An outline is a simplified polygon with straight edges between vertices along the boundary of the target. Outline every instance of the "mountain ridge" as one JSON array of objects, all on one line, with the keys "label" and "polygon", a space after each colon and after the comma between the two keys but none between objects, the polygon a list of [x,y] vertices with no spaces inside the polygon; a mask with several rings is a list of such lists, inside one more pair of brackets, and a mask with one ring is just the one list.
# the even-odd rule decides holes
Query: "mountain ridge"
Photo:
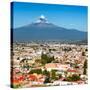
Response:
[{"label": "mountain ridge", "polygon": [[14,41],[23,41],[38,40],[82,40],[87,38],[87,32],[80,31],[76,29],[69,29],[62,27],[56,25],[52,23],[49,23],[45,17],[43,16],[41,16],[38,21],[24,26],[17,28],[13,29],[12,27],[13,33],[13,37]]}]

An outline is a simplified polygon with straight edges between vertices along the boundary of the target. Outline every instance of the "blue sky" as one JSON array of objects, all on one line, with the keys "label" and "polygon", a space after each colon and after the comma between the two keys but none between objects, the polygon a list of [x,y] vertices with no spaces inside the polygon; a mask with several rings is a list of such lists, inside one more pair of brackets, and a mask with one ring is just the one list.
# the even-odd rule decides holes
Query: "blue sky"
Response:
[{"label": "blue sky", "polygon": [[86,6],[76,6],[62,5],[48,4],[32,3],[18,2],[14,2],[13,5],[13,27],[15,28],[23,26],[31,23],[37,20],[40,15],[43,14],[45,17],[46,15],[46,17],[50,23],[54,23],[54,24],[65,28],[72,29],[72,28],[77,29],[81,31],[87,31],[87,16],[88,12],[87,14],[88,11]]}]

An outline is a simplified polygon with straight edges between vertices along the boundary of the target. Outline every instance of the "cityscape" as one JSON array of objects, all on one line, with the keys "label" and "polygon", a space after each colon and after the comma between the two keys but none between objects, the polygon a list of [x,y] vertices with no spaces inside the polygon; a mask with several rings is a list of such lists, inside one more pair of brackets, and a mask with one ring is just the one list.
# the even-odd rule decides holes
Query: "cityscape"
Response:
[{"label": "cityscape", "polygon": [[[88,84],[88,48],[87,35],[87,31],[81,31],[77,29],[67,29],[66,27],[62,27],[55,24],[51,22],[50,23],[44,14],[43,15],[44,11],[37,19],[37,20],[27,25],[27,24],[23,26],[15,28],[11,27],[12,32],[13,30],[13,36],[12,34],[13,39],[11,43],[11,87],[13,88],[17,88],[36,87],[40,87],[57,86],[76,85],[81,85]],[[14,3],[11,5],[15,7],[15,3]],[[84,10],[80,8],[82,7],[77,7],[81,10]],[[35,5],[36,7],[36,4],[32,5],[34,6]],[[64,7],[68,7],[70,6],[66,6]],[[78,6],[74,6],[74,8],[76,7]],[[72,9],[71,12],[69,11],[71,13],[72,13]],[[84,25],[83,28],[85,28]],[[80,15],[82,14],[81,12]]]},{"label": "cityscape", "polygon": [[13,79],[12,79],[14,86],[19,87],[28,87],[51,86],[55,86],[70,85],[87,84],[87,68],[88,50],[87,45],[64,44],[56,43],[47,43],[47,42],[43,44],[41,43],[37,43],[33,42],[31,43],[14,43],[13,46],[13,59],[12,63],[13,63],[12,69],[13,73]]}]

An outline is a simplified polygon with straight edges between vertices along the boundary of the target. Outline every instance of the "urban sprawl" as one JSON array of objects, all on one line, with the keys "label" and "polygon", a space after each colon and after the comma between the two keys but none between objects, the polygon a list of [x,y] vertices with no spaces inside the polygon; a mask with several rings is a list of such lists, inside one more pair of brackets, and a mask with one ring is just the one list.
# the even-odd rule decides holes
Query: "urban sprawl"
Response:
[{"label": "urban sprawl", "polygon": [[83,45],[69,44],[62,44],[58,42],[58,43],[53,42],[37,43],[35,42],[23,43],[15,42],[17,43],[13,43],[13,46],[11,52],[12,56],[11,57],[11,72],[12,76],[11,79],[12,83],[12,87],[16,88],[27,87],[37,87],[54,86],[59,86],[70,85],[87,84],[88,78],[87,72],[88,56],[88,49],[87,45]]}]

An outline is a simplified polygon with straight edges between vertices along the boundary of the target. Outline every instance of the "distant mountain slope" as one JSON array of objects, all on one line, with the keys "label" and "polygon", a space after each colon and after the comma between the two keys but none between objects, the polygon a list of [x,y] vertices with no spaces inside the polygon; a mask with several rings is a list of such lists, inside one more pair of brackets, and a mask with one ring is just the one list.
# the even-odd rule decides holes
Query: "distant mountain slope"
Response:
[{"label": "distant mountain slope", "polygon": [[28,25],[14,29],[13,30],[13,37],[14,41],[23,41],[38,40],[82,40],[86,38],[87,38],[87,32],[84,32],[73,29],[68,29],[61,27],[55,25],[51,23],[47,23],[44,17],[39,19],[41,20],[38,22],[32,23]]}]

